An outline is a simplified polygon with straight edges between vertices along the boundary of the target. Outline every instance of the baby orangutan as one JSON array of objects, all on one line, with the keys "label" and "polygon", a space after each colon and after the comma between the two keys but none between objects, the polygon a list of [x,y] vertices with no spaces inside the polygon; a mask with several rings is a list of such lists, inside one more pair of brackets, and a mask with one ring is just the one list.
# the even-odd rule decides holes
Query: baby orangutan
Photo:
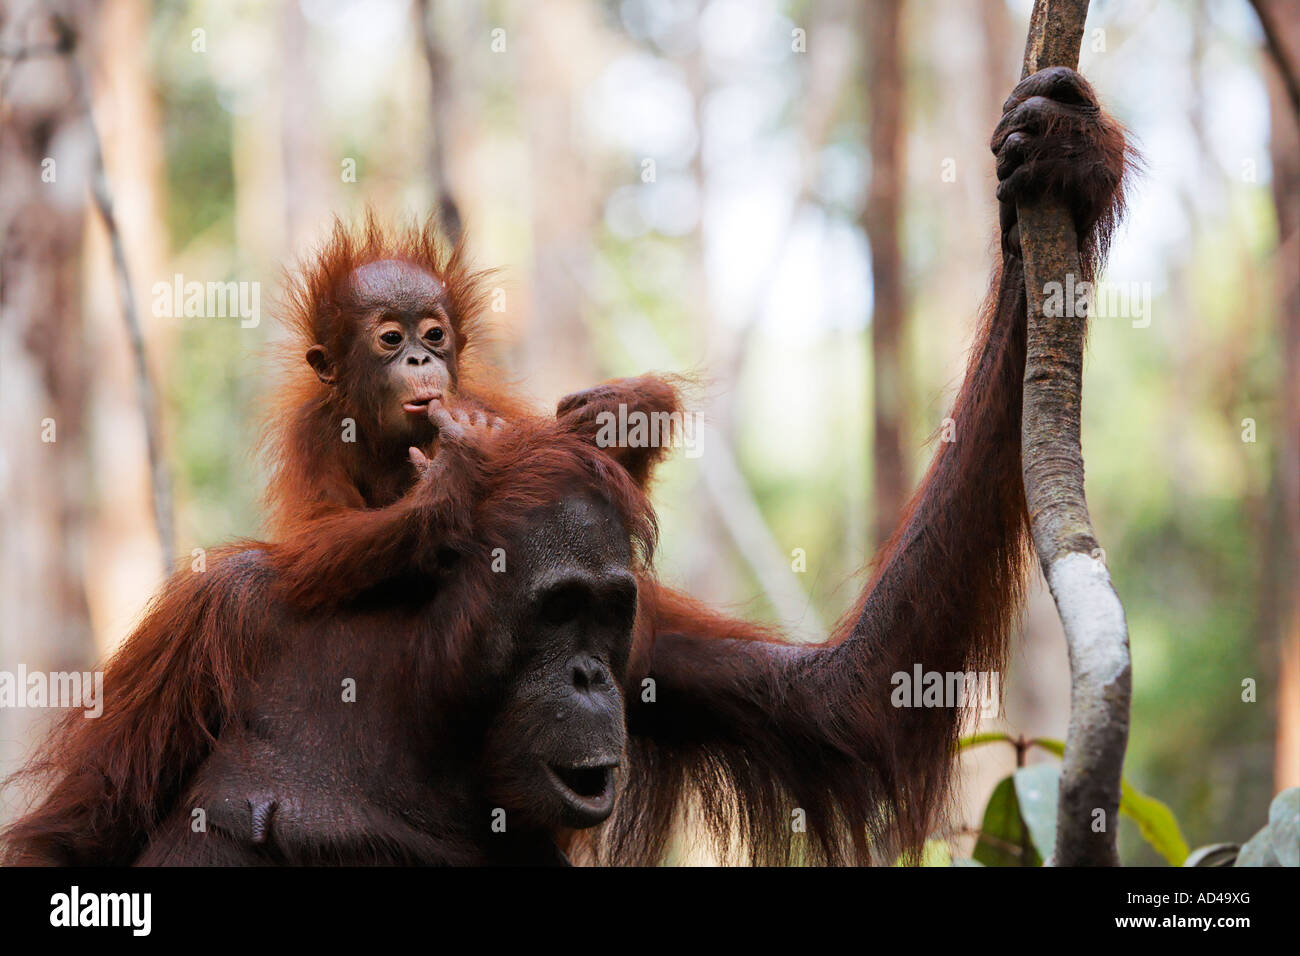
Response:
[{"label": "baby orangutan", "polygon": [[[366,569],[377,557],[407,544],[417,528],[425,536],[454,531],[470,520],[473,504],[462,479],[498,430],[535,415],[472,350],[479,336],[478,319],[485,302],[483,275],[467,269],[462,246],[447,252],[431,227],[395,232],[383,230],[372,217],[357,234],[337,224],[332,237],[291,287],[289,321],[307,358],[287,378],[266,438],[274,469],[268,493],[270,531],[283,545],[275,559],[287,597],[303,607],[340,600],[367,587]],[[562,425],[595,441],[601,411],[681,415],[678,387],[653,375],[610,382],[564,398],[556,411]],[[667,449],[666,442],[657,447],[606,449],[643,487]],[[355,586],[342,594],[320,570],[323,560],[328,567],[356,567]],[[454,445],[452,454],[439,457],[438,444]],[[321,554],[322,541],[330,541],[330,555]]]}]

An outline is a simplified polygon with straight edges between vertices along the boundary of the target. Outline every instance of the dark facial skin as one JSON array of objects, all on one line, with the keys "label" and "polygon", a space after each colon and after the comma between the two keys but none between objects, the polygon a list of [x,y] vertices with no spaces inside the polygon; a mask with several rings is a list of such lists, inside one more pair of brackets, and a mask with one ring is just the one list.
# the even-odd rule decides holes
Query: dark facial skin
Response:
[{"label": "dark facial skin", "polygon": [[430,400],[455,388],[457,369],[457,350],[444,286],[436,277],[409,263],[397,260],[380,260],[359,267],[351,274],[343,302],[354,330],[347,355],[331,357],[323,345],[314,345],[305,356],[322,382],[347,389],[356,406],[373,410],[383,437],[398,443],[422,444],[431,438],[434,430],[428,419]]},{"label": "dark facial skin", "polygon": [[[421,698],[412,634],[441,641],[446,631],[428,626],[428,617],[447,613],[438,603],[343,609],[314,619],[291,615],[269,621],[279,652],[263,673],[244,719],[230,722],[169,822],[156,835],[144,863],[564,863],[555,841],[559,830],[596,826],[613,812],[616,770],[624,759],[626,728],[623,695],[637,604],[637,586],[628,536],[616,512],[600,499],[576,494],[539,512],[520,537],[508,545],[510,573],[493,576],[494,623],[485,630],[467,662],[464,699]],[[339,703],[339,674],[353,676],[360,691],[354,704]],[[194,806],[208,809],[209,832],[196,834],[190,825]],[[505,810],[505,832],[492,830],[494,808]],[[460,737],[483,742],[466,753]],[[380,646],[365,635],[384,633]],[[302,660],[319,662],[305,673]]]},{"label": "dark facial skin", "polygon": [[502,615],[516,653],[505,702],[487,735],[485,759],[490,798],[507,808],[512,819],[547,829],[591,827],[607,819],[614,806],[615,771],[623,759],[626,736],[622,684],[626,674],[637,602],[637,589],[627,534],[614,511],[601,501],[572,497],[540,517],[514,561],[524,585],[509,595]]}]

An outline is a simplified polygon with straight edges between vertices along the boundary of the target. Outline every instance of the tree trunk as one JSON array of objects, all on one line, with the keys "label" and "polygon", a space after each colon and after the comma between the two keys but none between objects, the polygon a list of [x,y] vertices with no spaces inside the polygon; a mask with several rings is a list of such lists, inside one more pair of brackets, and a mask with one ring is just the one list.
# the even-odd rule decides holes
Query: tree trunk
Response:
[{"label": "tree trunk", "polygon": [[866,91],[870,107],[871,182],[862,221],[870,246],[873,295],[871,336],[874,433],[872,452],[874,468],[875,545],[888,540],[898,521],[911,486],[903,445],[906,426],[907,365],[905,355],[906,296],[900,232],[905,179],[904,92],[904,44],[901,38],[903,0],[872,0],[866,23],[868,70]]},{"label": "tree trunk", "polygon": [[524,7],[520,29],[509,32],[506,43],[519,44],[521,108],[525,117],[531,174],[532,270],[531,307],[520,338],[517,368],[540,400],[550,402],[591,382],[596,365],[581,312],[585,305],[574,272],[586,270],[596,210],[591,177],[580,150],[575,149],[575,91],[586,83],[581,64],[570,55],[572,45],[595,41],[585,7],[565,0],[557,3]]},{"label": "tree trunk", "polygon": [[[69,60],[71,39],[60,40],[47,3],[6,0],[0,3],[0,44],[7,54],[0,93],[0,373],[4,398],[0,405],[0,483],[3,487],[5,532],[0,543],[0,670],[84,670],[94,658],[84,585],[84,537],[89,479],[86,434],[87,348],[82,321],[80,273],[90,160],[89,142]],[[14,768],[40,710],[0,709],[0,774]]]},{"label": "tree trunk", "polygon": [[1292,5],[1266,0],[1256,0],[1255,6],[1270,25],[1271,63],[1266,68],[1271,110],[1271,152],[1274,197],[1278,228],[1275,277],[1283,364],[1280,425],[1273,490],[1278,503],[1269,511],[1280,512],[1281,521],[1270,521],[1266,533],[1270,541],[1265,558],[1268,618],[1266,628],[1276,634],[1279,658],[1275,788],[1279,790],[1300,785],[1300,114],[1296,113],[1288,78],[1300,73],[1300,22],[1293,13],[1281,14]]}]

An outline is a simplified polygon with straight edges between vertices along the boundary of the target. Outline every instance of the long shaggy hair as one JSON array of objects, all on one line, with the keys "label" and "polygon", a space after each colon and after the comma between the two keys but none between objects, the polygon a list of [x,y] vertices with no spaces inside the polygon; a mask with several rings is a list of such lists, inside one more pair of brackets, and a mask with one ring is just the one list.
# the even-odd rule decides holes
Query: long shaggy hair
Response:
[{"label": "long shaggy hair", "polygon": [[[32,760],[5,783],[25,785],[41,795],[38,804],[4,831],[0,860],[12,864],[128,865],[140,855],[151,834],[170,813],[227,724],[241,717],[241,703],[256,684],[277,614],[284,614],[275,567],[279,545],[247,541],[211,554],[206,572],[181,571],[168,580],[139,625],[105,667],[104,713],[94,720],[73,711],[59,722]],[[455,580],[457,612],[437,621],[422,646],[424,688],[411,688],[431,700],[453,701],[471,692],[463,656],[477,647],[502,577],[490,572],[492,549],[510,546],[527,533],[536,511],[582,489],[609,502],[621,518],[633,544],[637,573],[648,576],[657,537],[655,515],[641,489],[618,464],[583,438],[542,420],[510,429],[475,466],[473,520],[428,541],[411,521],[409,538],[381,542],[365,557],[375,578],[412,580],[412,568],[437,562],[426,550],[456,549],[462,557]],[[356,565],[329,562],[327,548],[315,571],[339,588],[351,588]],[[304,679],[311,679],[313,659],[302,662]],[[455,708],[443,716],[454,723]]]},{"label": "long shaggy hair", "polygon": [[[613,817],[597,829],[568,836],[575,857],[616,864],[661,861],[673,826],[693,804],[707,833],[748,860],[760,863],[914,861],[951,807],[956,742],[970,707],[893,707],[893,675],[915,668],[947,674],[1003,670],[1028,566],[1028,519],[1021,475],[1021,409],[1027,323],[1024,269],[1016,255],[1006,255],[990,292],[955,409],[956,440],[942,444],[893,537],[882,547],[862,596],[825,645],[785,645],[768,629],[728,618],[658,584],[652,572],[655,518],[635,480],[585,434],[526,414],[494,450],[463,473],[468,485],[448,498],[471,519],[444,521],[432,540],[419,520],[406,521],[394,535],[359,537],[352,552],[326,536],[305,560],[306,577],[343,592],[362,567],[379,576],[401,577],[435,566],[436,549],[451,546],[479,559],[459,578],[460,597],[431,646],[444,689],[458,686],[462,654],[482,627],[499,583],[482,571],[485,554],[526,534],[535,508],[584,489],[612,502],[639,549],[640,590],[633,651],[625,688],[629,741],[625,778]],[[265,623],[276,546],[249,545],[223,558],[206,575],[181,574],[170,580],[145,620],[107,668],[105,713],[99,720],[65,719],[27,772],[49,787],[42,803],[7,831],[6,853],[18,861],[128,863],[167,812],[225,724],[236,716],[238,691],[257,680],[259,654],[272,626]],[[1094,132],[1103,155],[1069,172],[1086,278],[1091,278],[1122,207],[1122,175],[1131,163],[1121,129],[1103,116]],[[328,425],[328,398],[313,380],[291,394],[280,439],[279,496],[317,487],[306,471],[323,463],[311,429]],[[369,228],[364,239],[338,239],[300,295],[303,335],[322,333],[314,317],[347,265],[396,248]],[[462,274],[421,235],[399,246],[445,276]],[[654,699],[642,699],[642,681],[653,678]],[[807,834],[791,825],[800,814]]]},{"label": "long shaggy hair", "polygon": [[[867,586],[825,646],[784,646],[770,630],[725,617],[659,585],[642,588],[648,607],[639,641],[653,647],[653,670],[661,703],[644,707],[629,695],[630,767],[628,786],[606,826],[574,837],[575,856],[605,863],[650,863],[663,859],[673,827],[690,811],[720,855],[766,864],[918,861],[927,838],[944,830],[952,814],[958,738],[972,708],[891,706],[892,676],[915,667],[941,673],[1004,672],[1011,631],[1018,617],[1030,555],[1028,516],[1021,473],[1021,414],[1027,328],[1026,280],[1021,260],[1014,254],[994,274],[954,410],[956,441],[943,442],[893,534],[876,556]],[[1124,178],[1141,164],[1119,125],[1099,110],[1085,118],[1101,155],[1088,162],[1058,166],[1063,194],[1071,196],[1084,280],[1093,280],[1124,211]],[[793,811],[803,811],[806,838],[792,827]]]}]

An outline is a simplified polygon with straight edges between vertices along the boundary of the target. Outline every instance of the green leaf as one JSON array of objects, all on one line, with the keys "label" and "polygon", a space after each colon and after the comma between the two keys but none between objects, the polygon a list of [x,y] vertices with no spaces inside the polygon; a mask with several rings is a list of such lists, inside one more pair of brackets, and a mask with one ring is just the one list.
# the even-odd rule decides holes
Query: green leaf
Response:
[{"label": "green leaf", "polygon": [[1242,846],[1233,865],[1240,867],[1270,867],[1281,866],[1294,867],[1300,864],[1300,788],[1290,788],[1279,793],[1272,802],[1269,809],[1269,822]]},{"label": "green leaf", "polygon": [[1161,801],[1142,793],[1122,779],[1120,811],[1136,823],[1143,838],[1173,866],[1182,866],[1189,854],[1189,847],[1182,833],[1175,816],[1168,806]]},{"label": "green leaf", "polygon": [[1290,788],[1279,793],[1272,802],[1269,809],[1269,826],[1272,836],[1273,849],[1281,865],[1287,867],[1300,867],[1300,788]]},{"label": "green leaf", "polygon": [[[950,846],[946,840],[938,839],[928,839],[923,846],[920,858],[916,865],[923,867],[949,867],[953,865]],[[892,863],[892,867],[907,867],[913,865],[905,856],[900,855]]]},{"label": "green leaf", "polygon": [[1052,753],[1059,758],[1063,758],[1065,749],[1065,743],[1057,739],[1049,738],[1034,738],[1030,740],[1030,745],[1039,747]]},{"label": "green leaf", "polygon": [[[1122,779],[1120,812],[1136,823],[1143,838],[1172,865],[1181,866],[1188,857],[1189,849],[1175,816],[1166,804],[1141,792]],[[1063,741],[1048,738],[1036,738],[1030,743],[1059,756],[1064,757],[1065,745]]]},{"label": "green leaf", "polygon": [[[930,839],[925,842],[918,865],[924,867],[948,867],[952,865],[951,852],[947,842],[939,839]],[[911,865],[903,856],[899,856],[893,863],[893,867],[903,867]]]},{"label": "green leaf", "polygon": [[997,732],[989,732],[976,734],[960,739],[958,746],[959,752],[985,744],[995,742],[1006,742],[1014,744],[1016,739],[1005,733]]},{"label": "green leaf", "polygon": [[974,861],[986,866],[1041,866],[1041,858],[1035,850],[1030,833],[1021,817],[1013,777],[1007,777],[997,785],[986,807],[979,838],[972,854]]},{"label": "green leaf", "polygon": [[1027,826],[1038,854],[1044,859],[1050,857],[1055,848],[1058,798],[1059,790],[1059,767],[1053,764],[1041,764],[1030,767],[1019,768],[1013,778],[1021,818]]},{"label": "green leaf", "polygon": [[951,865],[952,859],[950,849],[945,840],[928,840],[923,847],[921,866],[930,867],[947,867]]},{"label": "green leaf", "polygon": [[1281,865],[1280,861],[1274,852],[1270,827],[1266,825],[1246,842],[1242,847],[1234,864],[1237,867],[1276,867]]}]

